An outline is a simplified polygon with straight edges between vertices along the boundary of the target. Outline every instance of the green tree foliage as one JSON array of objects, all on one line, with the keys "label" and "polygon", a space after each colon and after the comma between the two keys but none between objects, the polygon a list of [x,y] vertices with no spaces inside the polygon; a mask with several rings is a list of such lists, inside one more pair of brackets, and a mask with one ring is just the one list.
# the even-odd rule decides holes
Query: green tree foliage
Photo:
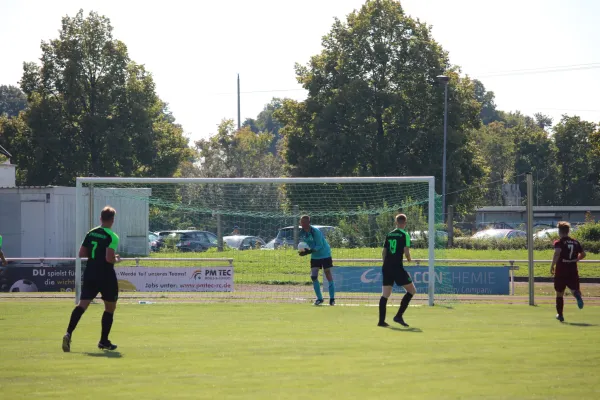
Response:
[{"label": "green tree foliage", "polygon": [[17,87],[10,85],[0,85],[0,115],[5,115],[11,117],[17,116],[20,111],[24,110],[27,106],[27,99],[24,93]]},{"label": "green tree foliage", "polygon": [[266,105],[263,110],[258,115],[256,119],[248,118],[242,125],[242,127],[248,127],[253,133],[269,133],[273,135],[273,137],[269,151],[274,154],[277,153],[279,142],[281,138],[279,131],[281,128],[281,124],[274,116],[275,111],[276,111],[282,107],[282,99],[277,98],[273,98],[271,102]]},{"label": "green tree foliage", "polygon": [[488,171],[488,176],[486,198],[486,204],[493,205],[503,205],[502,192],[502,183],[507,183],[511,182],[514,176],[514,167],[515,147],[513,139],[513,133],[510,128],[507,128],[503,122],[491,122],[490,124],[482,127],[475,133],[476,143],[481,152]]},{"label": "green tree foliage", "polygon": [[494,92],[486,90],[482,82],[478,80],[474,79],[473,81],[474,87],[475,97],[478,102],[481,103],[481,108],[480,117],[484,125],[487,125],[492,122],[500,120],[500,114],[496,108],[495,100],[495,96]]},{"label": "green tree foliage", "polygon": [[200,161],[195,175],[206,177],[279,177],[282,173],[282,164],[280,159],[269,150],[275,134],[268,131],[253,132],[250,127],[246,126],[239,130],[236,129],[233,120],[229,119],[221,121],[216,134],[206,139],[201,139],[195,142],[197,156]]},{"label": "green tree foliage", "polygon": [[504,205],[504,200],[502,196],[502,184],[511,183],[519,183],[522,195],[526,195],[526,186],[522,175],[530,172],[534,175],[534,205],[547,205],[556,204],[556,195],[558,170],[556,156],[556,147],[551,137],[544,128],[551,124],[551,119],[540,114],[536,114],[535,119],[518,113],[506,113],[499,111],[500,121],[492,122],[475,132],[476,141],[488,171],[486,198],[486,205]]},{"label": "green tree foliage", "polygon": [[591,205],[600,203],[600,195],[597,184],[597,160],[594,154],[595,149],[593,144],[597,139],[598,126],[594,123],[583,121],[578,117],[564,115],[561,120],[554,128],[554,136],[557,149],[557,161],[559,173],[558,177],[559,189],[558,195],[562,204],[575,205]]},{"label": "green tree foliage", "polygon": [[42,42],[41,65],[26,62],[20,85],[27,97],[29,108],[17,117],[0,121],[0,130],[13,150],[19,170],[18,183],[30,185],[72,184],[76,176],[96,175],[101,176],[172,176],[182,161],[192,156],[181,126],[177,125],[167,106],[156,94],[152,77],[143,66],[130,60],[124,43],[113,38],[109,19],[92,11],[86,18],[80,10],[74,18],[64,17],[58,39]]},{"label": "green tree foliage", "polygon": [[[449,92],[448,190],[478,183],[484,176],[484,170],[480,168],[469,132],[471,128],[478,126],[481,106],[475,97],[473,82],[458,75],[450,66],[447,54],[431,36],[430,27],[405,15],[398,1],[386,0],[368,0],[361,9],[350,14],[345,22],[336,19],[330,32],[323,37],[321,53],[312,57],[306,66],[296,65],[297,79],[309,93],[304,102],[285,100],[282,108],[275,113],[275,117],[284,124],[284,155],[288,165],[287,172],[292,176],[352,176],[435,175],[441,183],[444,91],[436,82],[436,76],[445,73],[451,76]],[[471,207],[473,198],[450,195],[448,203],[459,203],[461,209]],[[471,191],[468,195],[476,198],[478,193]]]}]

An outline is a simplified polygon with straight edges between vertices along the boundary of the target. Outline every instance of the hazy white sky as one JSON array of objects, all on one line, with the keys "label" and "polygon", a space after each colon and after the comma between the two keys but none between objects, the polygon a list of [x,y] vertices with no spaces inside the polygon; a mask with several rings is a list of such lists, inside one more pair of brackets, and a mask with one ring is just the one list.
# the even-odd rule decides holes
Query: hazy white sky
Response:
[{"label": "hazy white sky", "polygon": [[[213,134],[222,118],[237,118],[236,79],[239,72],[241,79],[242,97],[241,118],[255,117],[273,96],[304,99],[305,93],[296,82],[293,67],[295,62],[306,63],[310,56],[320,52],[321,37],[330,29],[334,17],[342,18],[363,4],[364,0],[260,0],[180,1],[159,2],[124,0],[0,0],[0,36],[3,42],[0,62],[0,84],[17,84],[21,76],[23,61],[37,61],[41,54],[40,41],[57,37],[62,15],[74,16],[81,7],[87,13],[92,9],[110,18],[114,29],[114,37],[126,43],[131,58],[153,73],[159,96],[169,104],[177,120],[193,140]],[[563,113],[580,115],[584,119],[600,123],[600,24],[600,0],[403,0],[402,4],[406,13],[433,26],[433,36],[450,54],[451,62],[462,67],[463,72],[482,81],[487,89],[495,92],[498,108],[507,111],[518,110],[531,115],[536,112],[548,113],[557,121]],[[539,73],[540,68],[593,64],[568,71]],[[537,73],[515,73],[500,75],[494,73],[535,68]]]}]

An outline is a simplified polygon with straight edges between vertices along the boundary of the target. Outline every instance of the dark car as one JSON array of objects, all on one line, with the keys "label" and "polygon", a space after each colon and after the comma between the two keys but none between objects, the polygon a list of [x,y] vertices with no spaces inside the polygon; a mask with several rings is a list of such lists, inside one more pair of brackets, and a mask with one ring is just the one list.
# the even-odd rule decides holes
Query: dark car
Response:
[{"label": "dark car", "polygon": [[224,236],[223,240],[229,247],[238,250],[261,249],[266,243],[262,238],[255,236],[233,235],[231,236]]},{"label": "dark car", "polygon": [[186,252],[202,252],[208,250],[209,248],[218,246],[218,240],[216,235],[207,231],[177,231],[178,241],[176,247],[179,251]]},{"label": "dark car", "polygon": [[188,230],[169,230],[156,232],[158,239],[151,243],[151,251],[158,251],[165,246],[165,241],[170,239],[176,242],[175,246],[177,250],[186,252],[195,251],[204,251],[211,247],[217,247],[217,236],[211,232],[206,231]]}]

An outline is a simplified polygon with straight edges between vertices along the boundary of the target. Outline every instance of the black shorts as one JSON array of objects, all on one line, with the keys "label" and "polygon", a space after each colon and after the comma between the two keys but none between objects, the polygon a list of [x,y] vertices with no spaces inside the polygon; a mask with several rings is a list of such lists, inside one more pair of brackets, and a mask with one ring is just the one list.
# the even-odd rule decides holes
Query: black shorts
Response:
[{"label": "black shorts", "polygon": [[80,299],[85,300],[91,300],[95,299],[99,292],[102,296],[103,301],[116,302],[118,298],[118,281],[114,270],[108,272],[96,274],[92,273],[84,274]]},{"label": "black shorts", "polygon": [[394,267],[392,268],[382,268],[383,286],[393,286],[395,282],[395,284],[399,286],[403,286],[412,283],[412,279],[406,270],[402,267]]},{"label": "black shorts", "polygon": [[332,260],[331,256],[326,258],[320,259],[311,259],[311,268],[328,269],[333,267]]}]

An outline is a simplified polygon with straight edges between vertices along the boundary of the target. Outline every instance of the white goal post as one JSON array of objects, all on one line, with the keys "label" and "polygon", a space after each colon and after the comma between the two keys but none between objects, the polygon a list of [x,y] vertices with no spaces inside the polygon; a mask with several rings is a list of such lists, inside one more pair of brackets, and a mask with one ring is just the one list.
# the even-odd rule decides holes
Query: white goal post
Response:
[{"label": "white goal post", "polygon": [[[104,177],[76,177],[75,235],[76,273],[75,283],[76,295],[76,301],[80,299],[82,279],[82,261],[79,257],[79,248],[91,220],[96,222],[100,215],[93,215],[92,207],[86,204],[86,194],[90,188],[98,187],[111,188],[148,188],[155,188],[166,185],[274,185],[279,188],[288,185],[293,185],[300,188],[304,185],[314,185],[310,187],[320,187],[317,185],[350,185],[365,184],[360,193],[369,193],[369,185],[386,185],[421,184],[420,199],[422,203],[427,203],[426,210],[428,251],[428,272],[430,277],[435,277],[434,267],[435,263],[436,229],[436,204],[435,181],[433,176],[417,177],[325,177],[303,178],[126,178]],[[432,278],[428,280],[428,305],[434,306],[435,283],[436,279]],[[117,218],[127,218],[127,213],[117,209]],[[390,225],[390,230],[394,227]],[[234,259],[234,269],[236,263]]]}]

